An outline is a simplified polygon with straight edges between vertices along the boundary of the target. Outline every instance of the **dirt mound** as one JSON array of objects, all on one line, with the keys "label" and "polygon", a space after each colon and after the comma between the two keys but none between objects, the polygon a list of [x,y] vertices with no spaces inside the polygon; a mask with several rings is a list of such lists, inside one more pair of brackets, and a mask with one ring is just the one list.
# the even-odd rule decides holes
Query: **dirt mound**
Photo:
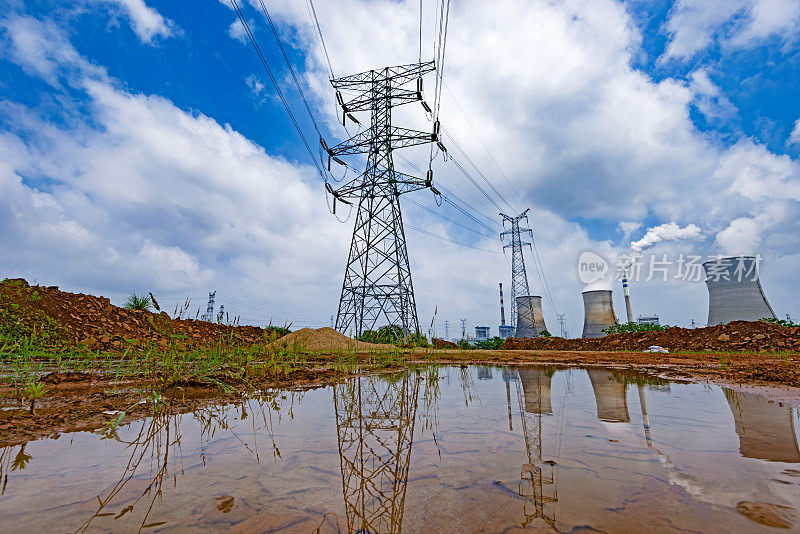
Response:
[{"label": "dirt mound", "polygon": [[455,343],[441,339],[433,338],[432,343],[435,349],[442,349],[459,348]]},{"label": "dirt mound", "polygon": [[324,328],[314,329],[305,328],[289,333],[273,343],[292,349],[311,352],[322,351],[353,350],[354,346],[358,350],[380,349],[387,350],[391,346],[385,345],[356,341],[348,337],[329,327],[322,327]]},{"label": "dirt mound", "polygon": [[139,310],[130,310],[112,305],[108,298],[91,295],[62,292],[56,287],[30,286],[23,278],[0,281],[0,333],[17,339],[35,334],[50,344],[61,345],[83,346],[92,350],[119,351],[136,346],[152,344],[165,348],[172,342],[182,349],[198,346],[213,346],[220,342],[252,344],[278,335],[278,329],[267,329],[251,326],[234,326],[189,319],[172,318],[165,312],[157,313]]},{"label": "dirt mound", "polygon": [[732,352],[748,352],[795,353],[800,350],[800,327],[786,327],[772,323],[762,322],[735,321],[724,325],[693,329],[671,327],[663,331],[614,334],[594,339],[532,338],[520,339],[508,338],[503,345],[504,349],[595,351],[620,350],[640,351],[656,344],[672,351],[702,351],[706,350]]}]

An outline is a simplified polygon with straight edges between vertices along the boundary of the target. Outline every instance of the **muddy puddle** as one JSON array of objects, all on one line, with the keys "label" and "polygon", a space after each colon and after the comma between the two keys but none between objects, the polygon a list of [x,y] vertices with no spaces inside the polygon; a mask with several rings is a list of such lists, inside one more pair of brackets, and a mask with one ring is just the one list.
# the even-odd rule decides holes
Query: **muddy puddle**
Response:
[{"label": "muddy puddle", "polygon": [[544,532],[747,532],[800,530],[800,458],[797,409],[750,393],[692,383],[674,383],[612,370],[538,367],[471,367],[420,368],[382,377],[359,377],[338,385],[302,392],[267,392],[242,402],[175,416],[168,413],[111,429],[70,434],[0,450],[3,485],[0,500],[0,532],[149,532],[168,531],[287,532],[515,532],[527,529]]}]

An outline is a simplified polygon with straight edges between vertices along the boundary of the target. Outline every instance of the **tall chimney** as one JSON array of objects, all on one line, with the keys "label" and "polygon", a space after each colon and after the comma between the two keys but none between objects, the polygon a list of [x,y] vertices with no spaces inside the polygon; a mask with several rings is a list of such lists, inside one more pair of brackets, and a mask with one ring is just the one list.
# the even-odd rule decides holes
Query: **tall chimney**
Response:
[{"label": "tall chimney", "polygon": [[622,283],[626,308],[628,323],[634,322],[633,314],[630,299],[629,289],[627,277],[627,274],[623,271]]},{"label": "tall chimney", "polygon": [[503,296],[503,292],[502,283],[499,283],[500,299],[501,322],[501,326],[506,326],[505,319],[504,307]]}]

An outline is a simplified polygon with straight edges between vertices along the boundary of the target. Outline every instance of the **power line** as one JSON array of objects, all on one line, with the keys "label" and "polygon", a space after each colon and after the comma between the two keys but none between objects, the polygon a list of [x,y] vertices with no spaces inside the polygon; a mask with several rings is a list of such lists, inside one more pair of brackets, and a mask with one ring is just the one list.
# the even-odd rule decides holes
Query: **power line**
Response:
[{"label": "power line", "polygon": [[458,226],[465,229],[478,234],[484,237],[491,238],[496,237],[492,234],[488,234],[479,230],[461,223],[450,218],[410,198],[407,201],[430,213],[440,218]]},{"label": "power line", "polygon": [[300,95],[309,116],[313,124],[315,129],[320,136],[322,135],[310,107],[300,83],[299,82],[298,77],[293,67],[285,50],[282,42],[268,10],[263,0],[259,0],[263,12],[266,18],[281,52],[283,59],[289,70],[297,90]]},{"label": "power line", "polygon": [[405,228],[415,231],[419,233],[445,241],[461,246],[472,249],[495,254],[499,251],[476,247],[472,245],[451,239],[428,231],[421,228],[410,225],[405,225]]},{"label": "power line", "polygon": [[507,206],[513,210],[514,208],[497,189],[477,166],[456,140],[451,133],[443,128],[443,130],[448,136],[448,137],[472,167],[491,189]]},{"label": "power line", "polygon": [[524,202],[519,192],[507,176],[483,140],[467,114],[465,112],[446,83],[442,83],[450,96],[464,117],[477,138],[499,171],[516,195],[520,202],[524,203]]},{"label": "power line", "polygon": [[290,107],[260,48],[236,0],[229,0],[232,6],[236,12],[247,34],[250,41],[279,96],[281,101],[312,160],[320,176],[324,178],[324,174],[322,168],[316,158]]},{"label": "power line", "polygon": [[325,42],[322,30],[316,12],[313,0],[308,0],[308,3],[311,9],[316,27],[325,57],[328,65],[331,78],[335,78],[331,62]]}]

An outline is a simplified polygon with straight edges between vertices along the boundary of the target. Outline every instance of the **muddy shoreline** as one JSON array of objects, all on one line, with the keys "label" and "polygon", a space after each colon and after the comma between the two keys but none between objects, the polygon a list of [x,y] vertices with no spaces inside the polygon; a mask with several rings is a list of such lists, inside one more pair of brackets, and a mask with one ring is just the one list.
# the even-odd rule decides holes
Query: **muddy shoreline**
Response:
[{"label": "muddy shoreline", "polygon": [[[317,354],[308,356],[308,367],[295,370],[285,376],[250,385],[249,391],[239,386],[225,392],[212,385],[186,383],[158,389],[158,403],[152,401],[153,386],[134,379],[121,380],[90,373],[53,373],[46,378],[47,393],[36,401],[34,413],[14,399],[13,388],[6,384],[0,387],[0,446],[18,445],[35,439],[54,438],[63,433],[101,430],[124,412],[122,425],[154,414],[154,410],[168,410],[174,413],[186,413],[206,405],[217,404],[234,404],[253,394],[270,389],[305,390],[332,384],[354,374],[335,370],[330,364],[338,357],[332,354]],[[404,354],[406,364],[501,365],[546,364],[559,366],[582,367],[600,366],[643,373],[670,380],[715,384],[760,394],[777,402],[800,404],[800,363],[793,357],[769,356],[762,354],[719,354],[697,353],[657,354],[633,352],[606,352],[514,350],[478,351],[415,349]],[[363,374],[398,370],[391,367],[378,369],[365,365],[359,372]],[[374,355],[361,353],[358,358],[360,364],[367,364]]]}]

